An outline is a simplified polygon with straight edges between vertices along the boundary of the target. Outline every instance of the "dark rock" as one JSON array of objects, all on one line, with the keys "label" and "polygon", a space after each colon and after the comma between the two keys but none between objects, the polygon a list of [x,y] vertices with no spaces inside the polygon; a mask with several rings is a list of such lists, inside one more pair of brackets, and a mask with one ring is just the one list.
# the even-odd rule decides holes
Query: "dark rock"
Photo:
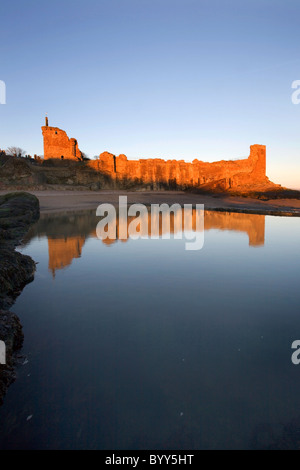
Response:
[{"label": "dark rock", "polygon": [[36,197],[28,193],[19,192],[5,195],[0,197],[0,340],[5,342],[6,348],[6,365],[0,365],[0,404],[8,387],[15,378],[15,352],[22,347],[23,339],[22,327],[19,319],[15,314],[7,310],[12,305],[24,286],[33,280],[36,264],[30,257],[15,251],[16,246],[20,244],[32,224],[38,220],[39,216],[39,203]]},{"label": "dark rock", "polygon": [[3,398],[9,385],[16,379],[15,369],[16,358],[15,353],[22,347],[23,341],[23,333],[21,324],[19,318],[13,313],[9,311],[0,310],[0,340],[5,342],[6,348],[6,364],[4,365],[0,364],[0,404],[2,404]]}]

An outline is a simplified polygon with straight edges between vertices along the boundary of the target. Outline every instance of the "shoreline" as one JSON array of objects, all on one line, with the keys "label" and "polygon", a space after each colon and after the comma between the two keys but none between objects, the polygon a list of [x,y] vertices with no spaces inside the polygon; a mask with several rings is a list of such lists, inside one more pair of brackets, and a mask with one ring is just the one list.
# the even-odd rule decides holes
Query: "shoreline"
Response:
[{"label": "shoreline", "polygon": [[33,281],[36,268],[36,263],[32,258],[17,251],[16,248],[23,240],[29,229],[39,218],[39,202],[35,197],[27,193],[22,192],[20,193],[9,193],[6,197],[0,196],[0,340],[4,342],[6,349],[6,362],[0,365],[0,406],[9,386],[16,378],[15,368],[18,362],[17,353],[22,347],[24,337],[21,323],[17,315],[9,310],[22,291],[25,285]]},{"label": "shoreline", "polygon": [[[118,205],[120,195],[127,196],[128,200],[128,204],[140,203],[148,206],[152,204],[160,204],[165,203],[171,205],[177,203],[182,204],[204,204],[204,209],[209,211],[230,212],[293,217],[300,217],[300,199],[276,199],[262,200],[249,197],[235,196],[224,194],[213,195],[201,194],[179,191],[136,191],[114,190],[89,191],[81,190],[34,190],[28,192],[38,198],[40,206],[40,213],[54,213],[95,209],[102,203],[109,203],[114,205]],[[0,190],[0,196],[10,193],[12,191]]]}]

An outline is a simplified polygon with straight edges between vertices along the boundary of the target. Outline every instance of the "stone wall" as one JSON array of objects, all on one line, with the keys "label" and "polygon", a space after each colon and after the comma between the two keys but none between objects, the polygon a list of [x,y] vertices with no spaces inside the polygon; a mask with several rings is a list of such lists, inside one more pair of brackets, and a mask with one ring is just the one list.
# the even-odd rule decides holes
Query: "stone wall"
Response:
[{"label": "stone wall", "polygon": [[130,160],[124,155],[115,156],[107,152],[102,153],[98,160],[89,162],[90,166],[113,179],[118,183],[131,183],[149,185],[149,189],[159,189],[162,185],[169,189],[206,188],[232,189],[247,185],[253,185],[269,183],[266,173],[266,147],[262,145],[252,145],[250,148],[250,156],[246,159],[208,163],[201,161],[195,159],[192,163],[181,160],[146,159],[134,160]]},{"label": "stone wall", "polygon": [[[115,187],[129,187],[142,185],[148,189],[180,189],[195,188],[228,190],[245,186],[250,187],[271,185],[266,175],[266,147],[262,145],[251,145],[249,158],[245,159],[208,163],[195,159],[192,163],[181,160],[146,159],[128,160],[124,154],[117,156],[107,152],[102,153],[99,158],[88,163],[89,167],[107,177]],[[44,142],[44,159],[55,158],[61,158],[77,160],[82,157],[76,139],[69,139],[65,131],[55,127],[49,127],[46,120],[46,126],[42,127]]]}]

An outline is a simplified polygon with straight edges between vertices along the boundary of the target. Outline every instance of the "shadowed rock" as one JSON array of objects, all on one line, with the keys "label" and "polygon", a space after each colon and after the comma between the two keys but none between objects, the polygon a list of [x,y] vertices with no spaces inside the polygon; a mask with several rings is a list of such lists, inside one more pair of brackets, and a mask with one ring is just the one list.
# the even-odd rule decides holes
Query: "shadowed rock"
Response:
[{"label": "shadowed rock", "polygon": [[6,348],[6,365],[0,365],[0,404],[9,384],[15,379],[14,365],[15,361],[14,353],[21,348],[23,340],[22,326],[17,316],[13,313],[7,310],[13,303],[25,285],[33,280],[36,264],[30,257],[15,251],[15,247],[20,243],[26,234],[31,224],[38,220],[39,216],[39,203],[36,197],[27,193],[13,193],[0,197],[0,340],[5,342]]}]

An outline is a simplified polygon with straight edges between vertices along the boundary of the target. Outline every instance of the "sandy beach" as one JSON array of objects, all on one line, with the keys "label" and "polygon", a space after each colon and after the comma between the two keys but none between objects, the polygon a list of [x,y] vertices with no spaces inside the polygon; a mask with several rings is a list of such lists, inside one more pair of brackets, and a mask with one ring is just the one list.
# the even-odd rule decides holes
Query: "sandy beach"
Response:
[{"label": "sandy beach", "polygon": [[[165,203],[170,205],[175,203],[184,204],[205,204],[205,210],[213,210],[239,212],[272,215],[295,216],[300,216],[300,200],[296,199],[276,199],[265,201],[256,199],[241,197],[234,197],[227,195],[217,196],[197,194],[177,191],[134,191],[115,191],[111,190],[93,191],[62,191],[64,190],[50,191],[28,191],[39,199],[41,213],[50,213],[79,210],[90,209],[96,208],[100,203],[107,203],[118,204],[120,194],[128,197],[128,204],[139,203],[147,205],[154,203],[158,204]],[[13,191],[0,191],[0,194],[5,194]]]}]

